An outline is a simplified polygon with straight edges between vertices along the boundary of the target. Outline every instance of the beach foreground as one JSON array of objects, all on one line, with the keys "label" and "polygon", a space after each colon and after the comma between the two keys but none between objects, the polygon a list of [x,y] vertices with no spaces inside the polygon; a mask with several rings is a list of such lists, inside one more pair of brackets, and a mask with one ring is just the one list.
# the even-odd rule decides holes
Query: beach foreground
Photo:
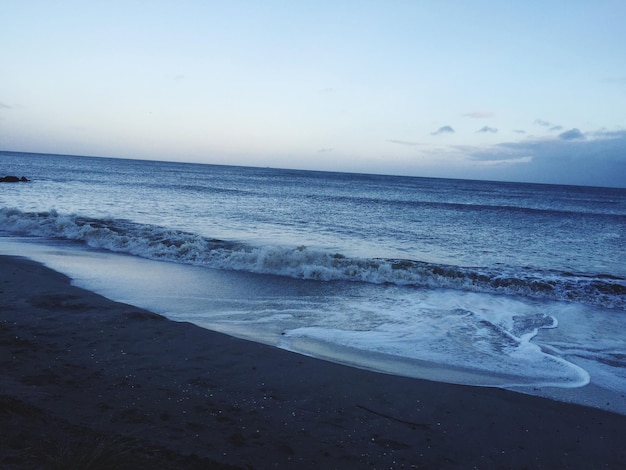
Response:
[{"label": "beach foreground", "polygon": [[101,458],[102,468],[580,468],[626,468],[626,416],[496,389],[452,385],[386,375],[342,366],[212,332],[187,323],[177,323],[141,309],[110,301],[93,293],[71,286],[68,278],[31,261],[15,257],[0,257],[0,464],[1,468],[62,467],[71,459]]}]

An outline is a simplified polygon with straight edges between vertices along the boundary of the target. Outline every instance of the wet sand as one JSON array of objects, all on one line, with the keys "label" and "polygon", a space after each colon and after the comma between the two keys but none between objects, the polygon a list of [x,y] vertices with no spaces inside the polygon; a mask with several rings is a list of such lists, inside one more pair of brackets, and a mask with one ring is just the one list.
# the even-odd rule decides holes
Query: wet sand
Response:
[{"label": "wet sand", "polygon": [[452,385],[387,375],[334,364],[202,329],[189,323],[172,322],[156,314],[111,301],[93,293],[71,286],[68,278],[24,258],[0,256],[0,468],[43,468],[87,458],[100,459],[101,468],[343,468],[582,468],[626,468],[626,416],[497,389]]}]

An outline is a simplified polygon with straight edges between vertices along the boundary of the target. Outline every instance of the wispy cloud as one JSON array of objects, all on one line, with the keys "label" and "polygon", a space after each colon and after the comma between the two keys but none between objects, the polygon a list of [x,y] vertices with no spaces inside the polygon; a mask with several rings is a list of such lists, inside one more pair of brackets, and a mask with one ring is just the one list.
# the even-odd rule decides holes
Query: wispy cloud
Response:
[{"label": "wispy cloud", "polygon": [[595,139],[626,139],[626,130],[610,131],[604,128],[597,131],[588,133],[588,137],[592,137]]},{"label": "wispy cloud", "polygon": [[482,111],[471,111],[473,112],[468,112],[463,114],[464,117],[467,117],[475,119],[484,119],[493,117],[494,114],[492,112]]},{"label": "wispy cloud", "polygon": [[497,133],[499,129],[491,127],[487,126],[485,126],[475,132],[478,133]]},{"label": "wispy cloud", "polygon": [[493,147],[482,148],[467,146],[457,146],[456,148],[459,150],[471,160],[481,162],[498,162],[500,163],[509,162],[513,163],[523,161],[528,161],[528,157],[532,158],[532,156],[508,147],[506,143],[502,144],[499,144]]},{"label": "wispy cloud", "polygon": [[437,131],[431,133],[431,135],[438,135],[450,133],[454,133],[455,132],[453,128],[450,126],[448,125],[440,127]]},{"label": "wispy cloud", "polygon": [[0,102],[0,109],[13,109],[13,107],[3,102]]},{"label": "wispy cloud", "polygon": [[518,129],[514,129],[513,132],[520,134],[526,134],[526,131],[524,130]]},{"label": "wispy cloud", "polygon": [[498,158],[494,158],[490,160],[480,160],[479,165],[486,167],[494,167],[499,166],[499,167],[516,165],[525,164],[530,164],[533,160],[533,156],[520,156],[522,157]]},{"label": "wispy cloud", "polygon": [[574,128],[559,134],[560,135],[558,137],[562,140],[571,140],[584,139],[585,137],[579,129],[575,128]]},{"label": "wispy cloud", "polygon": [[335,149],[333,148],[321,148],[316,151],[319,153],[324,153],[331,152]]},{"label": "wispy cloud", "polygon": [[533,124],[546,128],[548,128],[548,131],[559,131],[563,129],[564,128],[560,125],[552,123],[551,122],[540,119],[536,119]]},{"label": "wispy cloud", "polygon": [[418,142],[408,141],[393,139],[388,139],[387,142],[388,142],[401,145],[410,146],[415,146],[420,145]]}]

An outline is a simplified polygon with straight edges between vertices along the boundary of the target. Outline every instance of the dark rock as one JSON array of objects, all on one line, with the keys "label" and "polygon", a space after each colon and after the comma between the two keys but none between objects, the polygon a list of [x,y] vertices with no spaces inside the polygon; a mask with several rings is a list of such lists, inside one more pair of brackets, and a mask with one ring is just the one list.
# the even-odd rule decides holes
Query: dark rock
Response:
[{"label": "dark rock", "polygon": [[0,178],[0,182],[19,182],[19,178],[15,176],[6,176],[2,178]]},{"label": "dark rock", "polygon": [[29,181],[26,177],[22,176],[23,177],[19,178],[16,176],[9,175],[1,178],[0,177],[0,182],[27,182]]}]

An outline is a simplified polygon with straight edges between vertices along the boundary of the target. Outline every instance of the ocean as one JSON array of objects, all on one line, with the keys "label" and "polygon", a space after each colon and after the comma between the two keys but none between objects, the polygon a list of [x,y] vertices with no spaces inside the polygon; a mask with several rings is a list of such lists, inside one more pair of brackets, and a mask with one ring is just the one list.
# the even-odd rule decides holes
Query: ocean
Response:
[{"label": "ocean", "polygon": [[479,386],[495,386],[599,407],[626,414],[626,189],[493,182],[322,172],[5,152],[0,152],[0,175],[27,176],[29,183],[0,183],[0,253],[26,255],[70,276],[74,283],[112,298],[155,311],[177,321],[189,321],[203,327],[312,356],[386,373]]}]

